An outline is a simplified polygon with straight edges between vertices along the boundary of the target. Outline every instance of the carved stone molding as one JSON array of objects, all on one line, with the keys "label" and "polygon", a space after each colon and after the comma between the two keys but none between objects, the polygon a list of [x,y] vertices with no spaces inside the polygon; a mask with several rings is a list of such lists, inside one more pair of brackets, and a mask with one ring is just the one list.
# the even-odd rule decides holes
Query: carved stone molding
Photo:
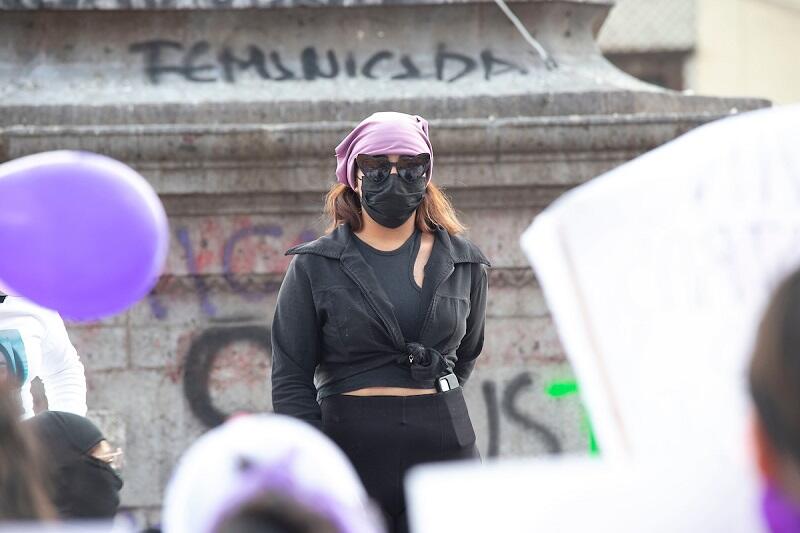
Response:
[{"label": "carved stone molding", "polygon": [[283,279],[284,273],[278,274],[210,275],[166,275],[161,277],[153,290],[155,294],[162,295],[179,294],[200,291],[220,293],[228,292],[251,293],[276,293]]},{"label": "carved stone molding", "polygon": [[489,285],[493,288],[503,289],[508,288],[521,288],[539,285],[532,269],[523,267],[523,268],[515,267],[517,268],[494,268],[490,270]]},{"label": "carved stone molding", "polygon": [[[222,275],[170,275],[162,276],[153,291],[157,295],[171,295],[194,292],[201,288],[205,291],[215,293],[233,292],[244,293],[276,293],[283,279],[284,274],[264,274]],[[489,283],[492,288],[522,288],[538,284],[532,270],[528,268],[491,268]]]}]

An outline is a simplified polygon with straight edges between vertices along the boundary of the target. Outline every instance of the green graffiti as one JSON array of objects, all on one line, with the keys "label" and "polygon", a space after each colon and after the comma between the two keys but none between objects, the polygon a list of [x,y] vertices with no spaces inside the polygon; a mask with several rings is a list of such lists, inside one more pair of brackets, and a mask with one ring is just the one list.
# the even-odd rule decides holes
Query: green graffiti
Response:
[{"label": "green graffiti", "polygon": [[558,398],[574,394],[578,392],[578,386],[576,381],[572,380],[573,381],[551,382],[546,388],[546,392],[550,397]]},{"label": "green graffiti", "polygon": [[[553,398],[562,398],[576,394],[580,392],[578,384],[576,380],[572,379],[573,380],[553,381],[546,385],[545,390],[546,394]],[[589,455],[599,455],[599,448],[591,422],[591,421],[581,401],[581,411],[582,413],[581,426],[582,431],[587,434],[588,442]]]}]

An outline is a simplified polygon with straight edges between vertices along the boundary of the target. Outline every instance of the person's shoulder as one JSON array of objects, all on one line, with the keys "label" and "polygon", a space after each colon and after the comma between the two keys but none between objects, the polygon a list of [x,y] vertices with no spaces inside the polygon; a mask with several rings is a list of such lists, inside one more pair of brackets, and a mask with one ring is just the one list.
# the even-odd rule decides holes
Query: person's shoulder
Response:
[{"label": "person's shoulder", "polygon": [[322,256],[311,253],[299,252],[289,254],[287,251],[287,255],[293,256],[289,265],[289,269],[295,269],[301,271],[305,276],[309,277],[319,270],[320,266],[320,263],[331,260]]},{"label": "person's shoulder", "polygon": [[44,323],[57,322],[63,322],[60,316],[57,312],[39,305],[21,296],[8,295],[0,305],[0,317],[29,317],[40,321]]},{"label": "person's shoulder", "polygon": [[457,234],[455,235],[448,235],[453,259],[457,264],[458,262],[481,264],[487,267],[491,267],[491,263],[477,245],[463,235]]},{"label": "person's shoulder", "polygon": [[14,330],[23,338],[25,343],[41,343],[43,357],[52,350],[66,346],[69,342],[66,326],[60,314],[53,310],[41,306],[19,296],[8,296],[0,305],[0,330]]},{"label": "person's shoulder", "polygon": [[[339,259],[349,236],[349,227],[343,225],[338,227],[331,232],[321,236],[316,239],[299,244],[291,248],[285,252],[286,255],[303,256],[317,256],[326,257],[332,259]],[[311,261],[309,258],[302,261]],[[300,261],[299,257],[295,259]]]}]

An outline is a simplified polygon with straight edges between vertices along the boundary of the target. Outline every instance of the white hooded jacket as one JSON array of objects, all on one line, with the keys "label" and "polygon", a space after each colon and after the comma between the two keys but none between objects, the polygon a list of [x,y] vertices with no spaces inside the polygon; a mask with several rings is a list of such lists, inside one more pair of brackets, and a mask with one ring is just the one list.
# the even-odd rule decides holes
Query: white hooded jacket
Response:
[{"label": "white hooded jacket", "polygon": [[21,398],[26,418],[33,416],[33,399],[30,389],[32,378],[39,377],[43,382],[50,410],[63,411],[85,416],[87,411],[86,398],[86,383],[83,364],[70,340],[63,321],[58,313],[39,306],[21,297],[8,295],[4,297],[0,303],[0,342],[5,350],[13,349],[16,354],[27,365],[27,375],[21,388]]}]

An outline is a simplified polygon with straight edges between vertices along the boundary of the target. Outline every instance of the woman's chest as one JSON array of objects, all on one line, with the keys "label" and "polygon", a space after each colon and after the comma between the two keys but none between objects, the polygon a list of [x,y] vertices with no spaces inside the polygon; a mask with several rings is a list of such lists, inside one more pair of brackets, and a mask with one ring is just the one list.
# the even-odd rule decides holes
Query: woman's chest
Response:
[{"label": "woman's chest", "polygon": [[[469,278],[459,264],[440,275],[427,275],[417,298],[419,305],[417,311],[418,339],[406,339],[403,334],[398,315],[401,311],[377,278],[369,280],[354,279],[344,271],[324,286],[315,291],[315,304],[323,335],[323,341],[331,347],[337,347],[357,357],[378,353],[396,352],[404,349],[406,340],[412,340],[444,351],[456,347],[466,332],[466,322],[470,305],[470,287]],[[411,307],[406,306],[404,313]]]}]

